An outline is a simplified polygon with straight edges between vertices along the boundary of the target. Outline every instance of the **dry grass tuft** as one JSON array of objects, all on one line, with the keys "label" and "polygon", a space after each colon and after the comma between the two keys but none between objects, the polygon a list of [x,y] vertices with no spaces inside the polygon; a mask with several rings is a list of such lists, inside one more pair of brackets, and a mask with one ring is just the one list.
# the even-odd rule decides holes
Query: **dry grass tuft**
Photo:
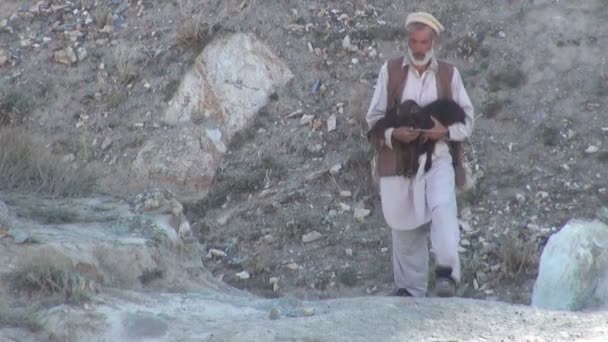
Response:
[{"label": "dry grass tuft", "polygon": [[14,125],[28,113],[33,108],[33,100],[30,94],[25,90],[19,87],[9,86],[2,86],[0,89],[0,126]]},{"label": "dry grass tuft", "polygon": [[508,231],[499,238],[498,256],[501,261],[501,272],[499,276],[500,280],[516,280],[521,276],[536,272],[539,263],[538,248],[535,238],[528,236],[516,231]]},{"label": "dry grass tuft", "polygon": [[118,46],[114,52],[114,57],[116,65],[117,76],[117,80],[120,85],[124,86],[134,81],[137,75],[136,66],[136,60],[137,56],[135,51],[131,48],[123,44]]},{"label": "dry grass tuft", "polygon": [[193,47],[201,50],[209,42],[220,27],[219,22],[210,23],[206,21],[200,7],[199,3],[188,0],[184,0],[179,3],[179,13],[180,19],[176,34],[176,39],[180,45],[188,47]]},{"label": "dry grass tuft", "polygon": [[90,193],[94,188],[97,177],[95,173],[86,169],[75,169],[49,154],[42,146],[35,143],[24,131],[16,129],[5,129],[0,131],[0,189],[4,190],[34,192],[54,196],[72,196]]},{"label": "dry grass tuft", "polygon": [[8,282],[11,288],[22,294],[26,294],[30,296],[38,296],[42,298],[50,297],[59,295],[67,300],[80,302],[89,298],[89,295],[95,291],[93,282],[78,272],[64,257],[55,254],[42,252],[32,255],[26,255],[21,259],[17,268],[7,275]]}]

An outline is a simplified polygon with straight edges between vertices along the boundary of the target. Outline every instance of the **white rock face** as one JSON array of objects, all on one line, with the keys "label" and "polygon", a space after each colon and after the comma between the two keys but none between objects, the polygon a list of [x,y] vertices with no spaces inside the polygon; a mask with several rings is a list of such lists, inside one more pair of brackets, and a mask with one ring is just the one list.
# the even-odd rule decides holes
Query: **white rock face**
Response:
[{"label": "white rock face", "polygon": [[133,165],[136,176],[146,182],[157,182],[173,190],[181,201],[203,198],[218,165],[227,151],[227,145],[234,134],[247,126],[250,121],[269,101],[270,95],[293,78],[293,74],[284,63],[251,34],[237,33],[213,40],[197,58],[191,70],[184,77],[164,116],[164,123],[174,127],[165,133],[148,140],[140,151]]},{"label": "white rock face", "polygon": [[541,257],[538,276],[534,288],[531,305],[542,308],[560,310],[595,309],[608,306],[608,225],[598,221],[571,220],[557,233],[550,237]]}]

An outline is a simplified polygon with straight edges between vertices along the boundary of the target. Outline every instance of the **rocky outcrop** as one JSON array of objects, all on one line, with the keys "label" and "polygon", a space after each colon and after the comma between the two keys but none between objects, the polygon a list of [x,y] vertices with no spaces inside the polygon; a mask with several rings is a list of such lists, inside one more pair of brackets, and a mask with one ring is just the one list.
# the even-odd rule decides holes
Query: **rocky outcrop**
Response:
[{"label": "rocky outcrop", "polygon": [[[86,298],[78,306],[72,301],[55,301],[39,307],[37,312],[22,317],[2,308],[2,302],[16,298],[14,294],[1,298],[6,283],[0,283],[0,340],[39,341],[257,341],[445,341],[449,340],[490,341],[510,340],[601,341],[608,333],[607,318],[599,313],[557,312],[482,300],[431,298],[419,299],[375,296],[317,301],[306,301],[288,297],[264,299],[226,285],[214,277],[203,264],[206,247],[193,240],[167,239],[166,227],[155,222],[164,215],[180,215],[182,207],[169,192],[152,189],[127,201],[104,197],[59,200],[0,194],[0,200],[7,203],[5,210],[15,223],[7,236],[0,236],[0,278],[30,267],[32,271],[24,278],[28,286],[39,285],[46,280],[36,275],[36,265],[53,266],[71,279],[54,285],[70,285],[69,295],[78,290],[86,292]],[[574,223],[562,235],[582,229]],[[590,245],[580,245],[579,251],[597,251]],[[588,239],[589,243],[602,245],[602,239]],[[24,242],[14,239],[17,234],[28,236]],[[598,224],[589,229],[601,231],[606,227]],[[58,275],[47,272],[42,276],[54,278]],[[36,284],[27,283],[32,278],[39,280]],[[37,325],[41,330],[30,329]]]},{"label": "rocky outcrop", "polygon": [[181,200],[191,200],[203,197],[218,165],[227,151],[227,145],[234,134],[247,126],[251,119],[269,102],[271,95],[293,78],[293,74],[281,60],[251,34],[238,33],[217,38],[211,42],[196,59],[192,68],[184,77],[175,96],[169,103],[169,107],[163,118],[164,123],[174,128],[147,141],[139,152],[133,166],[137,177],[161,184],[174,191]]},{"label": "rocky outcrop", "polygon": [[541,308],[563,310],[595,309],[608,306],[608,225],[598,221],[571,220],[557,233],[551,236],[541,256],[539,272],[534,288],[532,299],[532,305]]}]

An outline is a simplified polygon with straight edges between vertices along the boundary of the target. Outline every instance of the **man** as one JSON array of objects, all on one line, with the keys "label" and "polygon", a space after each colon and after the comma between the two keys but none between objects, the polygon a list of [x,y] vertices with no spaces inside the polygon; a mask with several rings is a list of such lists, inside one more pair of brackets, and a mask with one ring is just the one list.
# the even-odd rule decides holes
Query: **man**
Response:
[{"label": "man", "polygon": [[[434,57],[434,48],[443,26],[429,13],[417,12],[409,15],[406,21],[408,36],[408,47],[406,56],[388,61],[382,65],[366,118],[369,127],[385,115],[390,106],[411,99],[423,106],[437,99],[444,88],[450,89],[450,95],[466,112],[466,124],[460,123],[445,127],[435,120],[435,126],[430,131],[422,132],[415,131],[408,127],[390,128],[385,131],[383,137],[377,137],[383,146],[378,147],[377,161],[381,202],[384,217],[392,232],[392,252],[394,279],[396,287],[395,295],[422,297],[426,296],[427,290],[429,251],[427,245],[427,236],[429,232],[437,266],[435,270],[435,295],[443,297],[454,296],[460,279],[459,236],[453,161],[447,141],[463,141],[471,135],[474,124],[473,107],[456,68]],[[399,175],[396,169],[396,148],[394,142],[409,143],[419,137],[438,141],[432,157],[432,168],[425,174],[424,167],[425,155],[421,155],[417,174],[409,178]],[[406,78],[402,91],[391,92],[388,70],[395,70],[395,60],[400,61],[396,70]],[[441,78],[450,87],[440,87]],[[451,70],[447,78],[445,70]],[[388,102],[392,95],[393,103]]]}]

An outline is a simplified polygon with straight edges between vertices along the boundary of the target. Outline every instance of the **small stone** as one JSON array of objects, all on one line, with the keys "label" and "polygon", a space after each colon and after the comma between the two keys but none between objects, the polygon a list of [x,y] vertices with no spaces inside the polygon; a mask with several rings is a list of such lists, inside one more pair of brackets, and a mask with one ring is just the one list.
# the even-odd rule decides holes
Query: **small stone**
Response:
[{"label": "small stone", "polygon": [[232,216],[230,212],[226,212],[217,218],[216,222],[220,225],[226,225],[229,220],[230,220],[231,216]]},{"label": "small stone", "polygon": [[48,37],[46,37],[46,36],[42,38],[42,42],[44,43],[48,43],[52,41],[52,38]]},{"label": "small stone", "polygon": [[101,145],[101,149],[104,150],[105,150],[111,146],[113,142],[112,138],[109,136],[107,136],[103,141]]},{"label": "small stone", "polygon": [[585,153],[590,154],[591,154],[595,153],[599,151],[599,147],[598,146],[590,145],[585,151]]},{"label": "small stone", "polygon": [[297,263],[293,262],[288,264],[287,263],[286,267],[291,270],[294,271],[299,270],[300,266]]},{"label": "small stone", "polygon": [[388,252],[388,248],[386,247],[384,247],[379,250],[383,253],[387,253]]},{"label": "small stone", "polygon": [[270,277],[269,280],[269,284],[278,284],[279,282],[279,278],[277,277]]},{"label": "small stone", "polygon": [[248,272],[244,271],[237,273],[236,275],[239,279],[244,280],[248,279],[250,278],[250,274]]},{"label": "small stone", "polygon": [[461,245],[467,247],[465,246],[469,246],[471,245],[470,241],[466,239],[462,239],[460,243]]},{"label": "small stone", "polygon": [[314,308],[304,308],[302,311],[303,316],[312,316],[316,313],[315,312]]},{"label": "small stone", "polygon": [[313,121],[314,117],[314,115],[306,114],[305,115],[304,114],[300,120],[300,124],[302,125],[305,125],[311,123]]},{"label": "small stone", "polygon": [[351,61],[352,64],[355,65],[359,63],[359,60],[357,58],[353,58]]},{"label": "small stone", "polygon": [[343,49],[348,50],[350,49],[351,43],[351,39],[349,35],[347,35],[343,38],[342,43],[342,45]]},{"label": "small stone", "polygon": [[279,319],[280,317],[280,309],[275,306],[275,307],[272,308],[269,315],[269,319],[274,320]]},{"label": "small stone", "polygon": [[158,200],[151,198],[149,199],[147,199],[144,203],[144,210],[146,211],[156,209],[160,207],[160,203]]},{"label": "small stone", "polygon": [[347,256],[352,256],[353,254],[353,250],[349,248],[345,249],[345,252]]},{"label": "small stone", "polygon": [[54,57],[54,61],[57,63],[68,65],[72,65],[78,61],[78,58],[71,47],[68,47],[68,48],[55,52]]},{"label": "small stone", "polygon": [[227,253],[221,250],[213,248],[212,248],[210,249],[209,250],[209,254],[214,257],[219,257],[224,258],[222,257],[227,257]]},{"label": "small stone", "polygon": [[544,191],[540,191],[537,193],[537,197],[542,198],[540,199],[544,199],[548,197],[550,195],[546,192]]},{"label": "small stone", "polygon": [[340,192],[340,196],[343,197],[348,198],[352,196],[352,195],[351,191],[345,190],[341,191]]},{"label": "small stone", "polygon": [[477,280],[475,277],[473,280],[473,286],[475,290],[478,290],[479,289],[479,285]]},{"label": "small stone", "polygon": [[13,230],[9,231],[9,233],[12,237],[14,242],[17,244],[23,244],[29,241],[30,240],[30,236],[26,232],[19,230]]},{"label": "small stone", "polygon": [[82,61],[88,57],[88,53],[86,49],[82,47],[81,47],[77,49],[77,57],[79,61]]},{"label": "small stone", "polygon": [[66,163],[70,163],[74,161],[76,158],[74,154],[72,153],[66,155],[62,158],[62,162]]},{"label": "small stone", "polygon": [[360,208],[356,208],[354,212],[354,218],[359,222],[363,222],[365,218],[371,214],[371,211],[368,209]]},{"label": "small stone", "polygon": [[8,26],[8,19],[4,19],[0,20],[0,28],[4,28]]},{"label": "small stone", "polygon": [[525,202],[525,196],[521,194],[517,193],[519,194],[516,194],[516,200],[521,204]]},{"label": "small stone", "polygon": [[342,167],[341,164],[337,164],[333,166],[332,166],[329,171],[331,175],[335,175],[338,174]]},{"label": "small stone", "polygon": [[302,236],[302,241],[303,243],[307,243],[315,241],[323,237],[323,235],[317,231],[312,231],[308,233],[303,235]]},{"label": "small stone", "polygon": [[506,37],[506,33],[504,31],[500,31],[499,30],[498,35],[500,38],[504,38]]},{"label": "small stone", "polygon": [[336,122],[336,117],[333,113],[327,120],[327,131],[330,132],[334,131],[336,128],[337,123]]},{"label": "small stone", "polygon": [[344,203],[340,203],[341,210],[344,211],[350,211],[351,209],[352,208],[348,205]]},{"label": "small stone", "polygon": [[144,86],[145,89],[150,89],[151,87],[150,83],[145,83]]}]

